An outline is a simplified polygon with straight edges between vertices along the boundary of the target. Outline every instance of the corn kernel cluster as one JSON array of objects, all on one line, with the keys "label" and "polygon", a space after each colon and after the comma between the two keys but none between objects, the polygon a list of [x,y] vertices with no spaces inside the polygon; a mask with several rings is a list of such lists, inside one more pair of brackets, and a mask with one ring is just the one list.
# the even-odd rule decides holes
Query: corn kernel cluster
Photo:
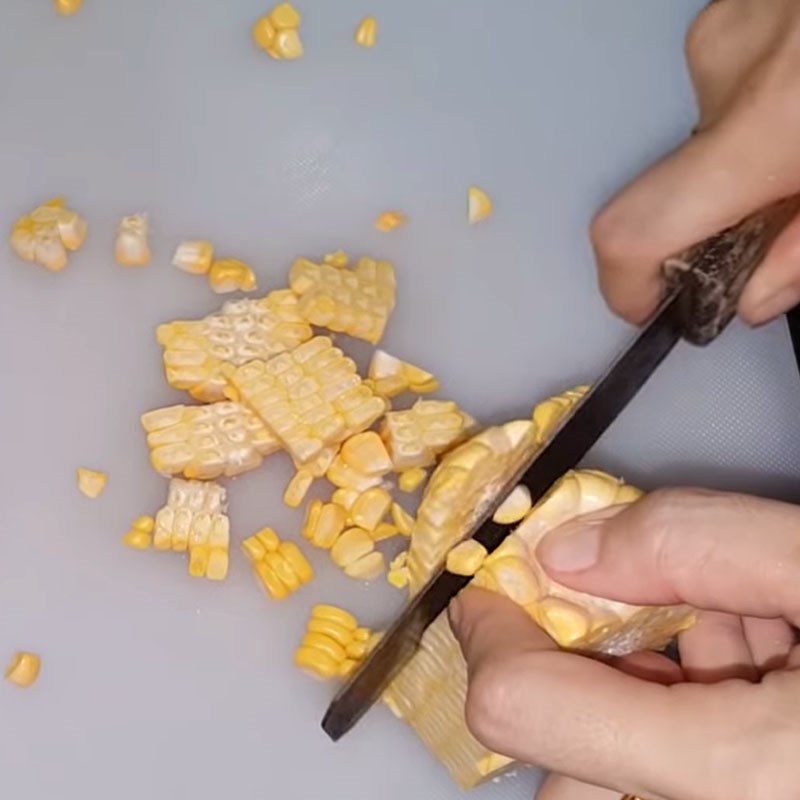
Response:
[{"label": "corn kernel cluster", "polygon": [[368,368],[368,379],[376,394],[390,399],[405,392],[412,392],[418,394],[425,394],[439,390],[439,384],[434,375],[411,364],[403,361],[381,350],[375,350]]},{"label": "corn kernel cluster", "polygon": [[152,545],[153,533],[155,526],[155,521],[153,517],[145,515],[139,517],[132,523],[130,528],[123,538],[123,544],[134,549],[148,549]]},{"label": "corn kernel cluster", "polygon": [[536,405],[532,412],[532,418],[536,426],[536,436],[538,444],[544,444],[555,431],[559,423],[586,394],[590,386],[579,386],[568,390],[559,395],[552,397]]},{"label": "corn kernel cluster", "polygon": [[243,551],[252,564],[254,573],[269,597],[276,600],[282,600],[313,579],[314,573],[310,564],[296,544],[288,541],[281,541],[276,533],[271,528],[265,528],[242,542]]},{"label": "corn kernel cluster", "polygon": [[10,243],[15,252],[24,260],[37,263],[51,271],[60,271],[67,266],[67,251],[75,251],[83,245],[87,234],[87,222],[75,212],[66,207],[64,199],[59,197],[45,203],[17,220],[12,227]]},{"label": "corn kernel cluster", "polygon": [[254,24],[251,32],[255,44],[276,60],[292,60],[303,56],[303,46],[299,34],[299,27],[301,23],[301,17],[299,13],[290,3],[281,3],[274,8],[266,15],[258,19]]}]

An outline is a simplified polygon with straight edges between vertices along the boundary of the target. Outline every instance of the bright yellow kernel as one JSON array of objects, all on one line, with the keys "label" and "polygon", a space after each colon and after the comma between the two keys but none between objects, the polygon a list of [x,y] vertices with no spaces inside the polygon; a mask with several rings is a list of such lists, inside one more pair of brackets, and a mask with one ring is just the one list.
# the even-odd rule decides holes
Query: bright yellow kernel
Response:
[{"label": "bright yellow kernel", "polygon": [[364,627],[357,627],[353,632],[352,637],[354,641],[367,642],[372,635],[371,629]]},{"label": "bright yellow kernel", "polygon": [[307,632],[321,634],[332,639],[344,648],[352,639],[352,631],[339,623],[328,619],[320,619],[312,616],[308,623],[307,628]]},{"label": "bright yellow kernel", "polygon": [[283,500],[284,504],[292,508],[296,508],[300,506],[311,486],[314,480],[314,476],[308,471],[300,469],[293,477],[287,486],[283,496]]},{"label": "bright yellow kernel", "polygon": [[376,550],[351,563],[344,567],[344,571],[347,576],[355,579],[367,581],[375,579],[385,571],[385,562],[383,554]]},{"label": "bright yellow kernel", "polygon": [[152,535],[155,525],[155,521],[153,517],[149,516],[139,516],[131,525],[130,529],[123,538],[123,542],[125,545],[135,549],[146,549],[150,547],[152,543]]},{"label": "bright yellow kernel", "polygon": [[279,30],[290,29],[296,29],[301,23],[301,17],[299,13],[289,2],[277,5],[269,14],[269,19],[274,27]]},{"label": "bright yellow kernel", "polygon": [[348,254],[341,250],[323,255],[323,262],[331,266],[338,268],[345,268],[348,266],[349,260]]},{"label": "bright yellow kernel", "polygon": [[217,549],[210,550],[205,576],[207,579],[219,581],[226,579],[229,567],[229,556],[227,550]]},{"label": "bright yellow kernel", "polygon": [[369,531],[373,531],[386,515],[392,504],[392,497],[384,488],[376,487],[367,490],[357,499],[350,511],[350,517],[354,525]]},{"label": "bright yellow kernel", "polygon": [[81,467],[77,469],[78,489],[86,496],[93,499],[99,496],[104,489],[107,483],[108,477],[106,473]]},{"label": "bright yellow kernel", "polygon": [[363,492],[381,483],[382,476],[379,474],[365,474],[358,471],[345,462],[341,455],[337,455],[328,469],[326,473],[326,477],[331,483],[340,488]]},{"label": "bright yellow kernel", "polygon": [[401,568],[397,569],[390,569],[387,574],[387,580],[389,584],[399,589],[405,588],[409,582],[409,572],[407,568]]},{"label": "bright yellow kernel", "polygon": [[406,536],[410,536],[414,526],[415,519],[398,504],[393,501],[391,508],[391,515],[394,523],[400,533]]},{"label": "bright yellow kernel", "polygon": [[391,471],[393,465],[392,460],[380,436],[375,431],[367,431],[352,436],[343,443],[340,454],[346,464],[361,473],[366,475],[385,474]]},{"label": "bright yellow kernel", "polygon": [[301,532],[303,537],[311,541],[313,537],[324,505],[322,501],[318,500],[314,500],[308,505],[303,525]]},{"label": "bright yellow kernel", "polygon": [[310,538],[311,543],[323,549],[330,549],[344,529],[347,522],[347,513],[342,507],[332,503],[322,505],[317,523]]},{"label": "bright yellow kernel", "polygon": [[368,48],[374,47],[377,41],[377,20],[373,17],[368,16],[363,19],[358,26],[355,33],[355,40],[358,45]]},{"label": "bright yellow kernel", "polygon": [[272,599],[279,600],[283,599],[290,593],[287,587],[281,580],[271,567],[264,561],[259,561],[254,564],[254,571],[261,582],[264,588]]},{"label": "bright yellow kernel", "polygon": [[331,556],[335,564],[343,568],[356,561],[374,550],[374,543],[368,532],[358,527],[354,527],[347,530],[341,535],[331,549]]},{"label": "bright yellow kernel", "polygon": [[54,9],[59,15],[66,16],[70,16],[78,13],[81,9],[83,4],[83,0],[54,0]]},{"label": "bright yellow kernel", "polygon": [[350,676],[354,672],[357,667],[359,662],[352,659],[347,658],[339,663],[337,674],[341,677],[345,678]]},{"label": "bright yellow kernel", "polygon": [[276,34],[276,30],[268,16],[263,16],[254,23],[251,29],[252,37],[256,46],[263,50],[267,50],[272,46]]},{"label": "bright yellow kernel", "polygon": [[249,561],[254,562],[262,560],[268,551],[266,549],[256,536],[252,536],[243,540],[241,545],[243,553],[247,557]]},{"label": "bright yellow kernel", "polygon": [[472,576],[479,570],[488,554],[486,548],[475,540],[470,539],[460,543],[447,554],[446,570],[457,575]]},{"label": "bright yellow kernel", "polygon": [[263,546],[266,552],[276,552],[280,544],[280,540],[276,532],[267,526],[256,533],[254,536]]},{"label": "bright yellow kernel", "polygon": [[336,504],[349,511],[361,493],[354,489],[336,489],[331,496],[331,502]]},{"label": "bright yellow kernel", "polygon": [[400,530],[394,524],[383,522],[378,524],[374,530],[370,534],[373,541],[378,542],[388,539],[400,534]]},{"label": "bright yellow kernel", "polygon": [[313,569],[308,561],[299,548],[295,543],[286,541],[281,543],[278,549],[278,553],[290,566],[299,579],[302,584],[308,583],[313,579],[314,575]]},{"label": "bright yellow kernel", "polygon": [[304,51],[301,39],[296,29],[286,29],[277,31],[275,39],[273,43],[267,52],[274,58],[279,59],[293,60],[301,57]]},{"label": "bright yellow kernel", "polygon": [[250,267],[245,263],[237,259],[230,258],[213,261],[208,273],[208,283],[212,290],[218,294],[228,293],[236,291],[250,292],[258,289],[255,275]]},{"label": "bright yellow kernel", "polygon": [[499,524],[509,525],[520,521],[529,513],[532,507],[531,495],[529,489],[525,486],[521,484],[516,486],[495,512],[493,516],[493,521]]},{"label": "bright yellow kernel", "polygon": [[325,653],[335,661],[340,662],[346,660],[346,652],[344,647],[329,637],[321,633],[307,632],[304,636],[301,642],[301,646],[313,648],[317,649]]},{"label": "bright yellow kernel", "polygon": [[264,560],[287,588],[291,593],[300,588],[300,581],[291,566],[278,552],[274,553],[267,553]]},{"label": "bright yellow kernel", "polygon": [[312,608],[311,615],[312,619],[327,620],[334,622],[348,630],[354,632],[353,635],[358,639],[360,635],[357,621],[354,615],[339,607],[327,604],[317,604]]},{"label": "bright yellow kernel", "polygon": [[398,479],[398,488],[402,491],[408,493],[414,492],[425,480],[427,476],[427,470],[420,467],[415,467],[401,472]]},{"label": "bright yellow kernel", "polygon": [[5,678],[10,682],[21,688],[29,688],[37,679],[40,671],[41,663],[40,657],[35,654],[27,652],[17,652],[13,656],[11,661],[5,673]]},{"label": "bright yellow kernel", "polygon": [[324,679],[330,679],[338,674],[339,667],[339,663],[322,651],[316,648],[304,647],[302,646],[295,651],[294,658],[295,665],[317,677]]},{"label": "bright yellow kernel", "polygon": [[118,263],[124,266],[145,266],[149,264],[152,257],[148,239],[149,226],[146,214],[138,214],[124,217],[121,221],[117,231],[115,242],[115,258]]},{"label": "bright yellow kernel", "polygon": [[182,242],[177,247],[172,262],[175,267],[191,274],[205,274],[210,270],[213,259],[214,248],[212,242],[205,240],[191,240]]},{"label": "bright yellow kernel", "polygon": [[471,186],[468,191],[468,219],[470,224],[475,224],[486,219],[492,213],[493,207],[492,201],[488,194],[483,190],[476,186]]},{"label": "bright yellow kernel", "polygon": [[405,215],[397,211],[386,211],[379,215],[374,224],[376,229],[382,232],[389,232],[406,223],[408,219]]},{"label": "bright yellow kernel", "polygon": [[367,642],[359,642],[353,641],[346,646],[345,651],[347,656],[352,659],[359,660],[363,659],[367,653]]}]

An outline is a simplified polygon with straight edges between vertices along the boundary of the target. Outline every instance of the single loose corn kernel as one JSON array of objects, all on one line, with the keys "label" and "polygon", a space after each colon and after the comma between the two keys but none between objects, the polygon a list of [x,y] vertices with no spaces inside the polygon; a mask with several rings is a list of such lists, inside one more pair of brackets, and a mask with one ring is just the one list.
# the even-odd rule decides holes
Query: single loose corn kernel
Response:
[{"label": "single loose corn kernel", "polygon": [[324,263],[337,268],[346,268],[349,263],[349,259],[348,254],[341,250],[340,250],[324,255],[323,260]]},{"label": "single loose corn kernel", "polygon": [[447,553],[446,570],[454,574],[465,576],[472,576],[480,569],[488,555],[486,548],[475,540],[471,539],[460,543]]},{"label": "single loose corn kernel", "polygon": [[283,503],[292,508],[296,508],[300,506],[311,486],[314,480],[314,476],[308,471],[300,469],[293,477],[287,486],[283,496]]},{"label": "single loose corn kernel", "polygon": [[145,266],[150,263],[152,256],[148,240],[149,227],[146,213],[123,217],[118,228],[115,243],[115,258],[118,263],[124,266]]},{"label": "single loose corn kernel", "polygon": [[400,534],[401,532],[397,526],[386,522],[383,522],[378,524],[374,530],[369,532],[373,541],[377,542],[392,538]]},{"label": "single loose corn kernel", "polygon": [[86,496],[93,499],[98,497],[104,489],[107,483],[108,477],[106,473],[81,467],[77,469],[77,478],[79,490]]},{"label": "single loose corn kernel", "polygon": [[399,532],[406,536],[410,536],[414,526],[414,518],[394,501],[391,506],[391,513],[392,519]]},{"label": "single loose corn kernel", "polygon": [[345,463],[362,474],[371,475],[384,475],[391,471],[393,466],[391,458],[380,436],[375,431],[367,431],[355,435],[346,440],[342,445],[340,454]]},{"label": "single loose corn kernel", "polygon": [[433,374],[407,362],[401,360],[381,350],[376,350],[373,355],[368,368],[368,377],[371,381],[375,393],[386,398],[391,398],[408,391],[420,394],[424,394],[436,391],[439,387],[439,383]]},{"label": "single loose corn kernel", "polygon": [[352,508],[353,505],[360,495],[359,491],[352,489],[336,489],[331,496],[331,501],[348,511]]},{"label": "single loose corn kernel", "polygon": [[251,35],[257,47],[268,52],[272,46],[276,35],[276,30],[268,16],[263,16],[254,23],[251,29]]},{"label": "single loose corn kernel", "polygon": [[383,554],[379,551],[375,550],[344,567],[344,571],[347,576],[356,579],[366,581],[370,581],[375,579],[385,571],[385,562]]},{"label": "single loose corn kernel", "polygon": [[258,289],[255,275],[250,267],[245,263],[237,259],[230,258],[213,261],[208,272],[208,284],[217,295],[237,291],[249,292]]},{"label": "single loose corn kernel", "polygon": [[355,42],[359,45],[366,48],[374,47],[377,41],[377,20],[373,17],[368,16],[361,20],[357,28],[355,34]]},{"label": "single loose corn kernel", "polygon": [[37,680],[40,670],[41,664],[41,660],[39,656],[33,653],[27,652],[18,652],[13,655],[10,663],[5,672],[5,678],[10,682],[21,688],[28,688]]},{"label": "single loose corn kernel", "polygon": [[81,9],[83,4],[83,0],[54,0],[54,9],[58,15],[69,16],[77,14]]},{"label": "single loose corn kernel", "polygon": [[365,474],[355,469],[345,462],[341,455],[337,455],[326,472],[326,478],[334,485],[342,489],[351,490],[361,493],[373,487],[380,485],[382,481],[381,473]]},{"label": "single loose corn kernel", "polygon": [[491,215],[493,208],[493,204],[491,199],[485,191],[476,186],[471,186],[468,191],[468,219],[470,224],[475,224],[484,220]]},{"label": "single loose corn kernel", "polygon": [[214,250],[212,242],[205,240],[191,240],[182,242],[177,247],[172,260],[172,264],[179,269],[192,274],[206,274],[211,268]]},{"label": "single loose corn kernel", "polygon": [[287,29],[277,31],[274,42],[267,51],[272,57],[278,60],[293,60],[302,57],[304,50],[298,31],[294,29]]},{"label": "single loose corn kernel", "polygon": [[269,15],[269,19],[273,26],[278,30],[291,29],[295,29],[299,27],[302,21],[299,12],[289,3],[282,3],[273,8]]},{"label": "single loose corn kernel", "polygon": [[374,542],[367,531],[355,526],[343,532],[331,548],[331,556],[335,564],[343,568],[356,561],[374,550]]},{"label": "single loose corn kernel", "polygon": [[384,488],[376,487],[367,490],[357,499],[350,510],[350,518],[355,525],[369,531],[373,531],[382,520],[388,512],[392,504],[392,497]]},{"label": "single loose corn kernel", "polygon": [[123,543],[128,546],[135,549],[148,549],[152,543],[152,535],[155,525],[155,521],[153,517],[149,516],[139,516],[131,525],[130,529],[123,538]]},{"label": "single loose corn kernel", "polygon": [[493,516],[493,521],[499,524],[513,524],[520,521],[528,514],[532,507],[531,493],[527,487],[521,484],[516,486],[495,512]]},{"label": "single loose corn kernel", "polygon": [[389,232],[406,223],[408,219],[405,215],[397,211],[386,211],[379,215],[374,224],[376,229],[382,232]]},{"label": "single loose corn kernel", "polygon": [[406,587],[409,581],[409,572],[407,566],[408,551],[401,551],[395,558],[390,561],[389,570],[387,574],[387,581],[393,586],[399,589]]},{"label": "single loose corn kernel", "polygon": [[405,493],[413,493],[425,480],[427,476],[427,470],[420,467],[416,467],[400,472],[398,480],[398,488]]},{"label": "single loose corn kernel", "polygon": [[314,501],[308,508],[302,534],[307,539],[315,546],[324,549],[330,549],[344,529],[348,518],[348,513],[339,505],[332,503],[324,504],[320,501]]}]

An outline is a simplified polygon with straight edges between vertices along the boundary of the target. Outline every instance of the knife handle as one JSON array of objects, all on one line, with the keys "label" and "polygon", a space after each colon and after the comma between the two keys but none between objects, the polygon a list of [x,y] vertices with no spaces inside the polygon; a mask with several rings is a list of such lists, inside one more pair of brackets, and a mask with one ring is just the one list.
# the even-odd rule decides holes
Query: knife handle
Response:
[{"label": "knife handle", "polygon": [[707,345],[720,334],[735,315],[739,299],[749,278],[765,256],[769,248],[788,223],[800,210],[800,195],[778,202],[696,245],[665,262],[663,268],[669,289],[673,291],[680,290],[677,308],[685,339],[696,345]]}]

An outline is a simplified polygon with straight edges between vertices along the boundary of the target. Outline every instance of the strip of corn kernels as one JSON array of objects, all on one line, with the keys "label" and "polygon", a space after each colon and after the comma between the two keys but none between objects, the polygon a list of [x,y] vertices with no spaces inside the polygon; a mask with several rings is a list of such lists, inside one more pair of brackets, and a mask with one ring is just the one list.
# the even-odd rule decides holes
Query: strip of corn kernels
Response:
[{"label": "strip of corn kernels", "polygon": [[366,628],[357,627],[357,622],[354,616],[345,610],[329,605],[318,605],[313,607],[304,637],[294,656],[295,665],[313,676],[324,680],[348,676],[365,657],[369,650],[369,642],[372,632]]},{"label": "strip of corn kernels", "polygon": [[314,575],[313,569],[299,548],[292,542],[282,542],[272,529],[267,528],[244,540],[242,544],[243,551],[253,565],[254,573],[270,598],[278,600],[283,599],[313,579]]},{"label": "strip of corn kernels", "polygon": [[559,395],[554,396],[536,405],[532,412],[532,417],[537,429],[537,440],[539,444],[544,444],[554,432],[560,422],[584,396],[589,390],[590,386],[579,386],[568,390]]}]

